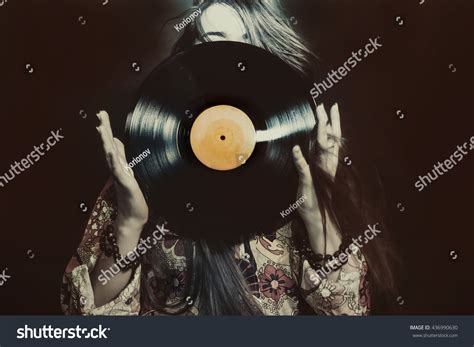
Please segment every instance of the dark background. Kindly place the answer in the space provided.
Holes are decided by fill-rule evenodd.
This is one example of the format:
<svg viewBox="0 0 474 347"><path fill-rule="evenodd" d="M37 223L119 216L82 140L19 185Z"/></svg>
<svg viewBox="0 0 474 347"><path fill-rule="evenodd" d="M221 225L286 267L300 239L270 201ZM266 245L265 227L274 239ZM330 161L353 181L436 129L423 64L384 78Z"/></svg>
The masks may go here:
<svg viewBox="0 0 474 347"><path fill-rule="evenodd" d="M414 186L417 177L430 171L435 163L444 160L473 135L473 2L469 0L426 0L421 6L418 0L360 0L286 1L289 16L297 19L296 27L310 43L320 59L321 80L329 70L342 65L354 51L364 47L370 38L380 36L383 47L363 61L346 77L321 98L328 104L337 100L341 107L343 132L350 141L350 158L354 163L377 169L382 181L387 199L388 222L402 265L398 273L400 298L392 298L403 314L474 314L473 285L473 154L469 153L460 164L419 193ZM0 95L1 105L0 148L0 175L8 171L11 163L24 157L38 144L45 141L51 130L62 128L65 137L38 162L0 190L1 229L0 234L0 274L5 267L11 278L0 289L0 314L60 314L59 294L62 272L80 240L88 217L79 207L82 202L91 208L108 175L95 128L94 113L105 108L111 116L115 135L121 137L126 116L137 89L150 71L169 54L170 45L178 36L171 24L160 33L164 20L179 14L188 5L188 1L166 0L111 0L104 6L100 0L1 0L0 13ZM33 73L26 72L25 64L33 64ZM396 110L402 110L406 118L399 120ZM141 70L137 73L131 66L137 61ZM459 254L455 261L450 256L451 250ZM397 15L403 20L403 25L396 24ZM30 260L27 251L31 249L35 256ZM80 110L84 110L88 118L81 118ZM449 64L455 65L456 72L450 71ZM397 206L400 202L405 209L402 213ZM81 26L80 15L87 21Z"/></svg>

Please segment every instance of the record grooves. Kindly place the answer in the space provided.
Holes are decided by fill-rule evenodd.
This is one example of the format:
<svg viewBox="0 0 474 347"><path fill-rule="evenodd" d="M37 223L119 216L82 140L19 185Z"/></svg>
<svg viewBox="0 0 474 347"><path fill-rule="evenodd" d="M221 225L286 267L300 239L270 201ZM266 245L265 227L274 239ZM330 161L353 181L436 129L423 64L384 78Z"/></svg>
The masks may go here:
<svg viewBox="0 0 474 347"><path fill-rule="evenodd" d="M232 42L216 42L198 45L165 61L153 71L142 86L136 106L127 119L126 134L127 155L131 158L149 148L151 155L134 168L135 175L151 209L167 220L173 232L193 238L216 238L237 241L250 234L268 233L289 222L290 218L282 218L280 212L295 202L298 180L291 153L292 146L299 144L305 154L315 123L314 114L306 83L285 63L265 50L249 45ZM205 142L200 135L199 147L191 142L191 133L196 120L210 109L228 110L221 105L230 106L247 115L254 129L254 149L251 145L251 131L243 116L223 111L223 116L203 116L203 125L194 127L195 134L206 134ZM235 153L235 166L230 162ZM195 148L202 150L199 155Z"/></svg>

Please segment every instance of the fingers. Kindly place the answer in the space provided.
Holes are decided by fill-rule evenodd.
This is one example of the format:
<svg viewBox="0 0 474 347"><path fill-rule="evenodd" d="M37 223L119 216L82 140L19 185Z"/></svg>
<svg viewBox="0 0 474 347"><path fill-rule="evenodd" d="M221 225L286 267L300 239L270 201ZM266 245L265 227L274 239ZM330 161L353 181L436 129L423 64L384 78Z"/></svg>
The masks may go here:
<svg viewBox="0 0 474 347"><path fill-rule="evenodd" d="M323 104L319 105L316 110L318 121L318 142L323 145L325 140L326 142L329 134L339 140L342 136L341 126L340 119L340 115L338 103L332 105L330 112L330 118L329 120L325 108Z"/></svg>
<svg viewBox="0 0 474 347"><path fill-rule="evenodd" d="M126 157L124 144L117 138L115 138L113 139L118 152L121 158L125 159Z"/></svg>
<svg viewBox="0 0 474 347"><path fill-rule="evenodd" d="M302 183L309 184L312 182L311 174L309 166L305 158L304 157L300 147L299 146L295 146L294 148L293 146L293 157L295 165L297 169L300 180Z"/></svg>
<svg viewBox="0 0 474 347"><path fill-rule="evenodd" d="M120 163L124 170L126 174L133 177L134 176L133 171L129 166L126 160L125 148L123 144L119 139L115 138L112 140L114 140L117 150Z"/></svg>
<svg viewBox="0 0 474 347"><path fill-rule="evenodd" d="M108 136L111 141L113 140L113 134L110 123L109 116L107 112L102 110L97 114L98 119L99 117L100 125L98 126L103 126L103 128L106 132Z"/></svg>
<svg viewBox="0 0 474 347"><path fill-rule="evenodd" d="M126 172L121 162L120 153L117 147L117 144L113 137L109 119L107 112L101 110L97 115L100 122L99 126L96 128L100 135L102 141L104 153L106 158L107 163L112 174L116 178L120 181L122 181L123 175Z"/></svg>
<svg viewBox="0 0 474 347"><path fill-rule="evenodd" d="M340 148L340 144L342 132L341 129L339 108L337 102L330 108L330 124L328 121L328 117L325 109L322 104L317 107L316 112L318 121L317 138L318 144L324 150L319 160L320 161L320 166L333 178L335 178L338 164L338 160Z"/></svg>
<svg viewBox="0 0 474 347"><path fill-rule="evenodd" d="M331 108L330 112L331 122L332 134L339 140L342 136L341 126L340 122L340 118L339 107L337 103L335 103Z"/></svg>
<svg viewBox="0 0 474 347"><path fill-rule="evenodd" d="M323 149L327 149L327 127L328 117L323 104L317 106L316 111L318 123L317 132L317 140L319 144Z"/></svg>
<svg viewBox="0 0 474 347"><path fill-rule="evenodd" d="M115 144L113 140L112 129L111 131L108 115L105 111L100 111L97 115L99 122L99 126L96 128L99 133L100 134L107 160L110 154L116 149Z"/></svg>
<svg viewBox="0 0 474 347"><path fill-rule="evenodd" d="M336 173L339 159L339 153L340 149L341 137L342 133L341 132L340 115L338 105L336 102L331 108L330 112L331 122L331 127L332 145L329 150L331 154L331 158L329 158L328 165L328 169L332 178L334 178Z"/></svg>

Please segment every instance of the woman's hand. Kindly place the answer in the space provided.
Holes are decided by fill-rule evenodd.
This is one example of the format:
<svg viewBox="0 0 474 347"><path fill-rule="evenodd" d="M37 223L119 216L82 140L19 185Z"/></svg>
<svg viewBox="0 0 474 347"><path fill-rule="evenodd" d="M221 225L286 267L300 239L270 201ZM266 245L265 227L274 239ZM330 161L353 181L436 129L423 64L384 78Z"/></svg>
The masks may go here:
<svg viewBox="0 0 474 347"><path fill-rule="evenodd" d="M339 108L337 102L330 108L330 119L329 119L323 104L319 105L316 110L317 112L318 125L317 138L318 143L323 150L323 152L320 158L319 163L320 167L329 174L332 179L335 180L339 159L339 154L342 136Z"/></svg>
<svg viewBox="0 0 474 347"><path fill-rule="evenodd" d="M104 111L100 111L97 115L100 122L97 130L100 134L107 163L114 180L118 204L117 225L121 230L134 231L140 233L148 218L149 211L144 197L134 176L132 169L128 167L123 143L113 136L108 114Z"/></svg>
<svg viewBox="0 0 474 347"><path fill-rule="evenodd" d="M100 134L107 163L114 180L118 209L117 217L114 223L119 253L123 256L136 249L142 230L148 219L149 210L143 195L133 174L126 161L124 146L121 141L113 137L108 114L104 111L100 111L97 115L100 122L97 130ZM104 282L103 271L109 271L116 264L113 257L108 257L103 254L98 260L91 274L91 281L94 293L94 303L96 307L102 306L117 297L120 293L130 282L132 274L132 270L120 271Z"/></svg>
<svg viewBox="0 0 474 347"><path fill-rule="evenodd" d="M324 241L323 234L322 216L319 208L319 204L314 187L309 165L303 155L299 146L294 146L293 151L294 160L299 176L299 183L297 199L302 198L304 202L298 207L298 211L309 233L311 246L316 253L324 253L321 247ZM334 180L336 175L340 145L341 134L340 117L338 105L334 104L331 108L330 113L330 121L323 105L318 106L316 111L318 120L317 139L319 146L324 150L320 158L317 158L318 164ZM328 251L333 248L337 248L340 241L335 224L328 218L327 230L328 232Z"/></svg>

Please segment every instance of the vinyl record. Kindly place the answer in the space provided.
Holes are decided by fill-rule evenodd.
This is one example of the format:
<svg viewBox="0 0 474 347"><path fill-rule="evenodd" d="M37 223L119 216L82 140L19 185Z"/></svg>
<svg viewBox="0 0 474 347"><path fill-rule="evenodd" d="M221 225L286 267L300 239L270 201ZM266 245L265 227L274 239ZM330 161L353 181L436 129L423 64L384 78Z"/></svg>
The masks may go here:
<svg viewBox="0 0 474 347"><path fill-rule="evenodd" d="M140 163L135 159L134 173L152 211L167 220L169 229L177 234L193 238L216 238L226 240L239 240L252 234L270 233L291 220L297 212L285 213L296 201L298 178L292 157L292 147L299 143L306 157L315 122L313 107L309 97L309 87L289 65L265 50L246 44L231 42L215 42L198 45L165 61L153 71L142 86L136 106L127 119L126 136L128 161L141 157ZM146 157L141 153L150 153Z"/></svg>

